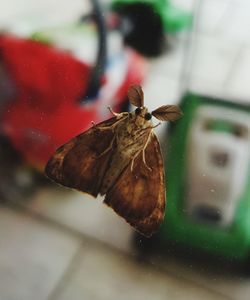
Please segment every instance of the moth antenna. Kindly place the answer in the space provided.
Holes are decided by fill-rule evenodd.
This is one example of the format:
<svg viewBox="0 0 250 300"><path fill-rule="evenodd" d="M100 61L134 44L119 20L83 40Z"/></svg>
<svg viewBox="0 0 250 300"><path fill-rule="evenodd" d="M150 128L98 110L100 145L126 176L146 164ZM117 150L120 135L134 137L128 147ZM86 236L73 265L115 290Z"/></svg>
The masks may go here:
<svg viewBox="0 0 250 300"><path fill-rule="evenodd" d="M152 115L159 120L164 121L173 121L178 120L181 116L182 118L183 114L181 110L178 106L174 105L164 105L160 107L159 107L155 110L151 112Z"/></svg>
<svg viewBox="0 0 250 300"><path fill-rule="evenodd" d="M145 150L147 147L151 137L152 131L151 132L148 137L144 146L142 150L142 154L143 162L148 170L152 171L152 169L147 165L146 160L145 154Z"/></svg>
<svg viewBox="0 0 250 300"><path fill-rule="evenodd" d="M127 93L128 98L131 104L132 104L137 107L143 107L144 103L144 95L142 89L140 85L134 84L135 85L131 85Z"/></svg>

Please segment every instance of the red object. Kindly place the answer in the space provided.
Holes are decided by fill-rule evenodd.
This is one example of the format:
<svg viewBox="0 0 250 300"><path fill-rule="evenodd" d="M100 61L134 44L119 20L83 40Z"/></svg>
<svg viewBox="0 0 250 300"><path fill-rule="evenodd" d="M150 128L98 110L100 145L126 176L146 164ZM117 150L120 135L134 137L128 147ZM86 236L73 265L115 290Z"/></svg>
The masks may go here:
<svg viewBox="0 0 250 300"><path fill-rule="evenodd" d="M98 109L99 103L99 99L86 104L80 104L79 99L83 96L86 89L91 68L90 66L76 59L69 53L65 51L57 49L53 46L26 39L20 39L5 34L0 37L0 44L1 58L8 73L14 82L16 90L15 97L9 104L3 115L2 124L2 129L4 133L11 141L14 147L23 155L24 159L36 166L43 167L49 158L59 146L76 135L86 130L90 125L92 121L99 122L103 119ZM122 86L115 92L116 103L119 107L124 100L128 86L132 83L140 83L142 79L142 72L133 72L129 67ZM137 55L132 55L131 66L142 68L142 62ZM103 85L107 82L108 78L103 78Z"/></svg>

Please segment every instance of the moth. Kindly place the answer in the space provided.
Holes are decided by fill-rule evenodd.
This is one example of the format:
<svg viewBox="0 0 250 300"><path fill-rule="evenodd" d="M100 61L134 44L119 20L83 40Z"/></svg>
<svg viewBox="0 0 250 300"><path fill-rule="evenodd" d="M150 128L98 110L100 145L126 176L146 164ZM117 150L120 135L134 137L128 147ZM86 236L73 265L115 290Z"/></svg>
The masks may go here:
<svg viewBox="0 0 250 300"><path fill-rule="evenodd" d="M144 105L144 95L140 85L132 85L129 89L127 94L129 101L137 108L132 112L115 113L110 107L109 109L113 117L98 124L93 123L91 128L77 136L57 149L56 153L49 160L45 168L46 175L55 182L67 187L72 188L90 194L96 198L98 194L105 195L104 202L138 231L149 238L159 227L164 217L165 209L165 190L164 169L160 146L153 129L161 123L153 126L151 122L152 116L163 121L174 121L181 117L182 113L176 105L164 105L150 113Z"/></svg>

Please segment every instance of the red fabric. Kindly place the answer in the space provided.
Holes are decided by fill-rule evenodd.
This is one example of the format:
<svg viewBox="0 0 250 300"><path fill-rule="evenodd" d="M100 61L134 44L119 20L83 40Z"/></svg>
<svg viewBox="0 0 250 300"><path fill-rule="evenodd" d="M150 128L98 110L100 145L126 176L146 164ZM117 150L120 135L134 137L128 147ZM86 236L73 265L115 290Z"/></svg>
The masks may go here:
<svg viewBox="0 0 250 300"><path fill-rule="evenodd" d="M57 147L69 139L76 134L86 129L86 124L90 124L91 120L96 120L94 110L87 112L79 106L79 98L83 95L85 91L90 70L88 66L74 58L71 54L57 49L52 46L26 39L21 39L10 36L4 35L0 37L0 43L1 59L3 60L5 68L15 85L15 99L12 100L7 108L2 121L2 127L5 133L11 140L15 148L29 161L36 164L44 164Z"/></svg>
<svg viewBox="0 0 250 300"><path fill-rule="evenodd" d="M16 85L17 91L17 95L21 97L20 101L24 100L49 110L53 109L64 101L68 101L74 99L76 102L78 97L82 95L86 88L89 71L89 67L76 59L69 53L58 50L52 46L34 41L25 39L20 39L10 36L5 35L0 37L0 46L1 52L5 65Z"/></svg>
<svg viewBox="0 0 250 300"><path fill-rule="evenodd" d="M5 68L14 82L16 89L15 97L6 108L2 120L2 129L11 141L14 147L23 155L26 160L34 165L38 165L42 168L49 158L58 147L76 135L86 130L90 125L92 120L97 123L103 120L100 114L99 100L83 105L79 104L79 99L84 93L86 89L90 72L90 67L74 58L71 54L49 45L26 39L22 39L7 35L2 35L0 38L0 58L4 63ZM141 61L137 55L131 55L131 69L126 76L122 85L118 90L115 97L117 105L121 105L125 97L129 84L136 82L140 82L143 75L135 69L140 67ZM103 78L103 85L107 79Z"/></svg>

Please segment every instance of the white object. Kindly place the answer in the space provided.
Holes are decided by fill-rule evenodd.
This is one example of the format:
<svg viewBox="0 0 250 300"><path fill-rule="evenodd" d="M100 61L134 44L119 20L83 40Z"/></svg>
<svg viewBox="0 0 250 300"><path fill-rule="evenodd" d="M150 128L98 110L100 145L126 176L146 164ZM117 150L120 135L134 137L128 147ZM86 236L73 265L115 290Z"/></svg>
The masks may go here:
<svg viewBox="0 0 250 300"><path fill-rule="evenodd" d="M188 137L186 191L185 206L188 215L198 222L208 222L220 226L227 226L232 223L238 202L247 183L247 178L249 170L250 142L250 118L248 113L221 106L209 105L203 105L198 108L192 123ZM224 122L230 126L232 132L220 130L215 130L212 125L216 121Z"/></svg>

